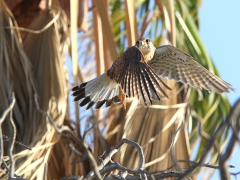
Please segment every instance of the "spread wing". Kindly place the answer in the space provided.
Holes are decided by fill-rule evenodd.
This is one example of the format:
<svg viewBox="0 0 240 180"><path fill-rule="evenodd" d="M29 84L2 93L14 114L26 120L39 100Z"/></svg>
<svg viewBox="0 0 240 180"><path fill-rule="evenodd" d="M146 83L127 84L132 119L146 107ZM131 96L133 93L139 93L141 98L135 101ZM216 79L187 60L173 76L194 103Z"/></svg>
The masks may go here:
<svg viewBox="0 0 240 180"><path fill-rule="evenodd" d="M84 83L80 85L75 87L72 89L74 98L74 101L77 101L83 99L79 105L82 107L88 104L87 109L91 108L94 104L96 104L95 109L99 109L106 101L106 107L109 107L113 103L119 102L118 98L119 92L119 86L114 80L110 79L107 75L107 73L103 73L103 74L90 81Z"/></svg>
<svg viewBox="0 0 240 180"><path fill-rule="evenodd" d="M157 75L146 63L142 54L140 50L135 46L134 46L127 49L119 59L117 59L111 68L108 72L109 76L114 79L118 83L119 83L123 91L127 97L137 97L143 106L148 106L152 104L152 100L160 100L160 97L167 97L166 93L164 92L163 87L170 89Z"/></svg>
<svg viewBox="0 0 240 180"><path fill-rule="evenodd" d="M154 57L147 63L160 77L165 78L172 79L176 81L179 81L185 84L188 84L193 87L203 88L207 90L212 91L219 93L226 92L233 89L230 84L224 81L215 75L195 61L191 56L176 48L170 45L158 47L157 46Z"/></svg>

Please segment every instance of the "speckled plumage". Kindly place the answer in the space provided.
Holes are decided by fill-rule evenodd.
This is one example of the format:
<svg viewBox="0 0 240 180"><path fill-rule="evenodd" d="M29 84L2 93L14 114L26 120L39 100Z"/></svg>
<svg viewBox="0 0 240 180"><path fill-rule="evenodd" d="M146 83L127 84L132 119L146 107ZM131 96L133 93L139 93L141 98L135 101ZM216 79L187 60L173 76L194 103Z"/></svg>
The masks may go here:
<svg viewBox="0 0 240 180"><path fill-rule="evenodd" d="M137 46L132 46L125 51L123 55L118 58L113 64L111 68L107 72L108 76L119 84L121 88L127 97L137 97L144 106L148 106L152 104L152 100L160 100L160 97L168 97L162 88L170 89L156 74L147 64L144 55Z"/></svg>
<svg viewBox="0 0 240 180"><path fill-rule="evenodd" d="M209 91L213 91L217 93L221 93L226 92L233 89L230 84L224 81L215 75L195 61L191 56L185 53L179 49L174 47L170 45L158 47L157 46L154 57L147 63L160 77L165 78L172 79L178 82L179 81L185 84L189 84L191 86L195 88L203 88Z"/></svg>
<svg viewBox="0 0 240 180"><path fill-rule="evenodd" d="M162 80L161 78L166 78L176 80L194 87L202 88L219 93L226 92L233 89L231 85L216 76L196 62L191 56L172 46L168 45L155 48L149 38L138 39L135 46L130 47L118 58L115 61L111 67L107 72L96 78L73 88L74 93L73 94L75 101L82 99L80 106L88 104L87 109L96 104L95 109L100 108L105 102L107 107L114 103L122 101L123 107L126 108L126 103L125 101L126 97L134 97L138 98L141 104L145 106L149 106L152 104L152 100L160 100L161 97L167 97L167 95L164 91L164 89L170 89Z"/></svg>

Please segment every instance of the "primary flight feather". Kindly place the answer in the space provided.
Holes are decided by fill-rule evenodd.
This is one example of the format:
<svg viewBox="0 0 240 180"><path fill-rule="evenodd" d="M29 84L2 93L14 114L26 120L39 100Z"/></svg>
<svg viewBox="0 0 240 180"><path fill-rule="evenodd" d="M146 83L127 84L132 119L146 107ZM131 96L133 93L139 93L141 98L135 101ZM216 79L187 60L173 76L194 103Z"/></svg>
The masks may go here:
<svg viewBox="0 0 240 180"><path fill-rule="evenodd" d="M145 106L149 106L152 104L152 100L160 100L161 97L168 97L164 90L165 89L170 89L162 80L161 78L167 78L187 84L195 88L203 88L209 91L213 91L217 93L227 92L233 89L230 84L219 78L195 61L191 56L176 48L170 45L163 46L155 48L150 39L144 38L138 40L134 46L128 48L121 56L116 59L109 70L98 77L73 88L73 94L75 102L83 98L79 106L83 106L87 104L87 109L91 108L96 103L95 109L99 109L105 102L108 108L113 103L121 102L126 109L126 98L134 97L138 98L141 104Z"/></svg>

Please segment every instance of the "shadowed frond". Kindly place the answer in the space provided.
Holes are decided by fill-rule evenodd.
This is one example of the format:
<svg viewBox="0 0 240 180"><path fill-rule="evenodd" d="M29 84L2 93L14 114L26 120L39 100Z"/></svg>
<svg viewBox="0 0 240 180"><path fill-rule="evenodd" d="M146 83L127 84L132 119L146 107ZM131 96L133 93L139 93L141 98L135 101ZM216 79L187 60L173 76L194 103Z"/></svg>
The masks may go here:
<svg viewBox="0 0 240 180"><path fill-rule="evenodd" d="M13 30L13 26L17 26L5 3L1 0L0 3L0 34L1 38L0 43L0 80L2 83L0 87L0 98L2 99L2 103L0 103L0 111L1 113L7 108L10 97L13 91L15 93L16 101L13 112L13 118L17 128L17 140L27 144L31 143L33 132L33 127L31 123L30 123L35 115L36 112L33 107L34 105L34 99L33 97L35 90L34 78L32 72L31 65L28 59L23 50L22 46L20 42L19 31ZM12 128L9 119L3 123L2 130L5 135L12 137ZM17 153L22 147L18 146L15 150ZM28 134L24 133L28 130Z"/></svg>

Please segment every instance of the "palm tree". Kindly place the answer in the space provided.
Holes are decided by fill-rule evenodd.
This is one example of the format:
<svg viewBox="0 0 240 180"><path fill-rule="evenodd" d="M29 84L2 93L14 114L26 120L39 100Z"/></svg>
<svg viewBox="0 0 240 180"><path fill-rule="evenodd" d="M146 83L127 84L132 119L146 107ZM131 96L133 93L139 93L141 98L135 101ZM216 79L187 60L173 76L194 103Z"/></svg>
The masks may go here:
<svg viewBox="0 0 240 180"><path fill-rule="evenodd" d="M92 133L87 140L96 159L106 150L107 152L123 138L128 138L138 143L142 146L146 160L145 168L149 171L165 170L174 164L173 168L190 166L188 163L181 163L177 160L190 160L192 147L199 146L195 160L198 160L204 149L207 137L201 134L212 135L229 112L230 106L226 96L192 89L182 84L166 80L166 83L174 90L166 92L170 97L148 108L141 107L136 100L127 100L127 111L123 110L120 105L115 105L108 109L104 108L97 111L92 110L88 111L71 102L67 104L66 77L64 73L63 62L64 48L67 42L67 20L57 1L53 1L50 10L41 11L27 28L35 31L22 30L23 47L19 46L27 55L27 63L31 64L33 70L27 69L27 77L33 78L26 82L25 77L23 84L30 83L25 101L34 104L33 92L38 94L40 108L52 116L58 126L63 123L73 129L79 137L90 127L94 126ZM72 37L70 54L72 58L73 72L69 80L74 82L70 85L81 83L101 74L109 68L114 60L129 46L134 45L136 40L141 37L150 37L156 47L165 44L172 44L192 55L201 64L217 75L216 69L198 34L198 7L200 2L196 0L190 1L182 1L140 0L134 1L108 0L94 0L90 1L80 0L78 5L71 1L71 31ZM15 155L16 160L25 157L17 167L16 172L26 178L42 179L45 162L49 162L48 171L48 178L60 178L67 174L84 175L91 169L88 160L69 166L71 162L76 160L77 156L67 147L71 141L78 150L82 152L82 145L73 139L59 138L54 129L45 117L34 107L29 119L35 119L29 125L32 136L25 141L21 139L26 133L18 131L17 136L18 140L38 149L35 153L30 154L25 150ZM139 159L135 150L125 145L113 159L125 166L133 169L137 167ZM218 146L223 147L228 136L228 130L217 141ZM211 164L217 162L217 152L212 150ZM13 112L17 126L22 125L17 114ZM199 122L206 133L199 133ZM2 8L1 13L7 14L8 19L11 15ZM0 97L9 97L9 94L3 93ZM7 104L0 108L1 112L6 109ZM10 125L6 125L3 129L11 129ZM43 29L47 24L51 24L50 28ZM80 19L77 25L75 17ZM77 36L77 27L81 29ZM13 76L9 79L15 83ZM10 25L1 24L1 26L12 26ZM18 103L23 101L18 99ZM56 16L57 18L51 23Z"/></svg>

